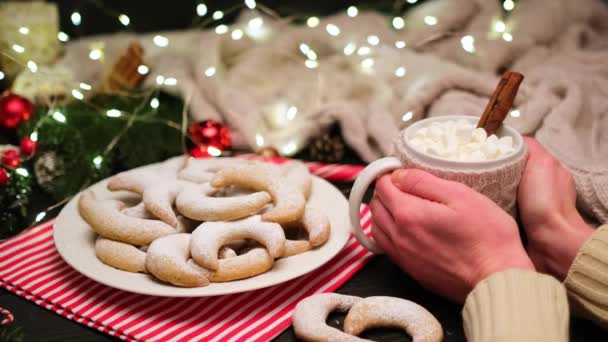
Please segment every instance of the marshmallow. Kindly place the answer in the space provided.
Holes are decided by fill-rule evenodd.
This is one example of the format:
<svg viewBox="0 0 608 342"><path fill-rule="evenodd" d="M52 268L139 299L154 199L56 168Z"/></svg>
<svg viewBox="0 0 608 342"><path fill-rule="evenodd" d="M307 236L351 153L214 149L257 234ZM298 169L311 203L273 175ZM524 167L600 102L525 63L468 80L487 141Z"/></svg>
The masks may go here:
<svg viewBox="0 0 608 342"><path fill-rule="evenodd" d="M488 136L484 128L477 128L465 120L448 120L441 122L434 122L413 132L412 137L408 143L420 152L433 156L449 160L468 161L473 161L494 160L506 156L514 151L513 140L510 136L499 138L495 134Z"/></svg>

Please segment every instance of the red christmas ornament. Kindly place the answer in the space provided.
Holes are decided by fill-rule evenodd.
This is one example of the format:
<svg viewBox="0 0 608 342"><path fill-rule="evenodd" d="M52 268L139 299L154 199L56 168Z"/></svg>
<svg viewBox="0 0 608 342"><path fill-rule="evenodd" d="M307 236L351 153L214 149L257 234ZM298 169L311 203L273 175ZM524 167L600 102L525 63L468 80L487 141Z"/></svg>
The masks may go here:
<svg viewBox="0 0 608 342"><path fill-rule="evenodd" d="M231 141L229 129L221 123L214 120L206 120L192 125L191 125L188 130L190 138L196 146L190 149L190 155L197 158L221 155L224 150L231 148Z"/></svg>
<svg viewBox="0 0 608 342"><path fill-rule="evenodd" d="M9 180L9 175L7 171L3 168L0 168L0 186L5 186L8 184Z"/></svg>
<svg viewBox="0 0 608 342"><path fill-rule="evenodd" d="M14 149L7 149L2 153L2 157L1 160L4 165L11 168L15 168L19 166L21 161L20 158L19 153Z"/></svg>
<svg viewBox="0 0 608 342"><path fill-rule="evenodd" d="M14 94L9 94L4 96L0 97L0 126L11 129L16 128L22 121L26 121L30 119L34 111L34 107L31 102L25 98Z"/></svg>
<svg viewBox="0 0 608 342"><path fill-rule="evenodd" d="M20 145L20 151L22 155L29 156L33 155L36 151L38 146L38 143L30 138L26 137L21 140Z"/></svg>

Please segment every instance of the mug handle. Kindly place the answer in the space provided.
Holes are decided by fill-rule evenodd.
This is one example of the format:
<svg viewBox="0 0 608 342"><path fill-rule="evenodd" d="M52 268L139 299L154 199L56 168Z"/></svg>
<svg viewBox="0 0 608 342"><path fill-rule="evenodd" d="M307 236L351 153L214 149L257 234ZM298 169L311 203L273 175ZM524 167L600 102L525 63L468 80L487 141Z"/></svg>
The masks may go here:
<svg viewBox="0 0 608 342"><path fill-rule="evenodd" d="M353 233L358 241L366 248L372 252L378 254L384 254L383 250L372 240L365 235L361 227L360 220L360 207L364 196L370 184L376 180L379 176L397 169L403 168L403 165L399 159L394 157L385 157L377 160L371 163L359 174L354 183L349 198L349 205L350 217Z"/></svg>

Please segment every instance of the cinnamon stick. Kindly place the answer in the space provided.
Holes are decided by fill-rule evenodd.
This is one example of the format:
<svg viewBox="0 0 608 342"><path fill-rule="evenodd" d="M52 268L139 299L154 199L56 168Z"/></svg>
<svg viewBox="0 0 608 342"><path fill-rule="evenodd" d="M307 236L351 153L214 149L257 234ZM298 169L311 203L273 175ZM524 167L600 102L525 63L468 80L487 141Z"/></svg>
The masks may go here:
<svg viewBox="0 0 608 342"><path fill-rule="evenodd" d="M512 106L520 85L524 78L524 77L521 73L508 71L503 74L503 75L489 101L477 125L478 128L484 128L488 135L494 134L499 128L506 117Z"/></svg>

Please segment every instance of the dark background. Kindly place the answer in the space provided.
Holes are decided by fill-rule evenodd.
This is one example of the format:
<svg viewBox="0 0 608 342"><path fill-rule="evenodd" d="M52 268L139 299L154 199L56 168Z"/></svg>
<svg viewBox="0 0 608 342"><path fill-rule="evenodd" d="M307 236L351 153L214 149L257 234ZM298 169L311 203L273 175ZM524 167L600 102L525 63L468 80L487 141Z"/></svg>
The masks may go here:
<svg viewBox="0 0 608 342"><path fill-rule="evenodd" d="M126 30L140 32L182 29L191 28L197 16L195 10L198 1L175 0L171 1L124 1L66 0L57 2L61 16L61 30L67 33L71 38L100 33L114 32L126 29L117 21L117 16L122 12L130 17L131 23ZM383 255L372 260L367 266L344 285L338 292L361 296L383 295L400 297L413 300L431 311L443 325L446 341L464 341L460 312L461 306L450 303L423 289L393 264ZM0 305L15 313L16 325L22 326L25 334L25 341L111 341L113 338L75 323L37 306L4 290L0 290ZM360 10L374 9L389 15L399 13L408 8L420 4L422 0L413 6L404 0L392 1L329 1L284 1L257 1L284 16L293 16L303 20L312 15L321 16L343 11L350 5L356 5ZM572 341L607 341L607 335L595 325L581 319L573 319L571 327ZM365 332L361 337L382 341L409 341L407 335L399 330L379 329ZM208 8L208 19L215 10L226 10L243 3L242 1L204 1ZM76 28L71 22L70 16L73 11L79 11L82 17L82 24ZM293 330L290 328L279 336L278 341L294 341ZM344 315L332 314L328 320L329 324L339 326ZM220 23L228 23L236 17L238 10L230 14L226 13L222 21L211 23L215 26ZM41 207L47 202L41 198L32 200L32 208ZM352 184L340 184L340 188L347 195ZM358 161L349 156L348 162Z"/></svg>

